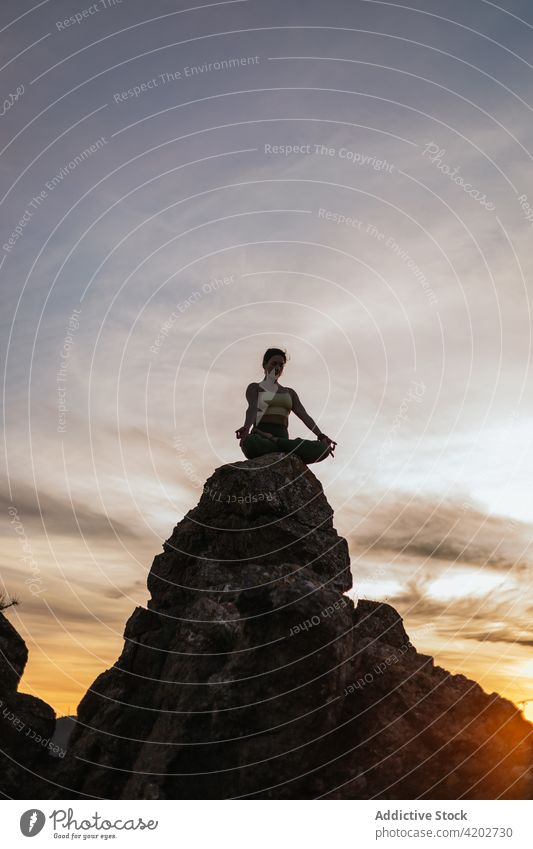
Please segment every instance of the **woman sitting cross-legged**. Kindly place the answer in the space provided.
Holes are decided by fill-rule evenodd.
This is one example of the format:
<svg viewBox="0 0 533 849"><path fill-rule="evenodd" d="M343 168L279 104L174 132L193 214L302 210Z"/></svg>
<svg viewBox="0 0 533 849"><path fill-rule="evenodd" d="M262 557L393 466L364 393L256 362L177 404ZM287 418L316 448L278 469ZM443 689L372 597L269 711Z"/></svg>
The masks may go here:
<svg viewBox="0 0 533 849"><path fill-rule="evenodd" d="M337 443L321 431L303 406L295 390L280 385L278 381L286 362L286 352L276 348L269 348L262 359L265 378L259 383L250 383L246 391L248 406L245 417L245 424L235 432L243 453L249 460L273 452L294 453L307 464L318 462L333 454ZM288 431L288 419L291 409L317 437L317 440L290 439Z"/></svg>

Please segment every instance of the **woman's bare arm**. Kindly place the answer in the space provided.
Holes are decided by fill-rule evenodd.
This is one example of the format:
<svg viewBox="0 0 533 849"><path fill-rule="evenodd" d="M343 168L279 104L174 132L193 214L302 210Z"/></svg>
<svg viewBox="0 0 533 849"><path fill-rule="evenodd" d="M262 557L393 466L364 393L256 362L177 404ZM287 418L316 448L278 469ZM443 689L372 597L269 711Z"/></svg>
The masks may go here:
<svg viewBox="0 0 533 849"><path fill-rule="evenodd" d="M246 411L244 427L250 428L255 423L258 405L258 383L250 383L246 390L246 398L248 402L248 407Z"/></svg>
<svg viewBox="0 0 533 849"><path fill-rule="evenodd" d="M246 390L246 397L248 405L245 415L245 422L242 428L238 429L236 432L237 439L241 439L248 434L251 427L255 424L258 405L258 393L259 391L257 383L250 383Z"/></svg>
<svg viewBox="0 0 533 849"><path fill-rule="evenodd" d="M329 454L333 455L337 443L324 433L322 433L319 427L305 409L298 396L295 390L289 389L292 399L292 410L316 436L329 447Z"/></svg>
<svg viewBox="0 0 533 849"><path fill-rule="evenodd" d="M319 436L321 432L320 429L313 419L308 413L300 400L298 395L294 389L289 389L292 400L292 410L298 418L300 418L304 423L315 435Z"/></svg>

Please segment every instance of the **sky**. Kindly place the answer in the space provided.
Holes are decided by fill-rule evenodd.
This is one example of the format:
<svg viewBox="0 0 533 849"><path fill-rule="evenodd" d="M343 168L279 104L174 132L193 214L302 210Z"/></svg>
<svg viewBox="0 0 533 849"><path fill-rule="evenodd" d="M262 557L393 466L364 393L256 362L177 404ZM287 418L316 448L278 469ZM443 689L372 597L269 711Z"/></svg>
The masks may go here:
<svg viewBox="0 0 533 849"><path fill-rule="evenodd" d="M516 701L533 698L533 560L531 316L533 199L531 142L533 10L525 0L397 3L378 0L238 0L210 3L125 0L86 2L3 0L0 16L4 102L1 117L2 234L3 512L0 588L21 602L7 613L28 644L30 657L21 687L71 714L89 685L121 652L124 624L136 605L147 603L146 579L153 559L217 466L243 459L234 433L244 422L246 385L262 378L261 355L271 345L289 351L282 383L295 388L309 413L338 444L335 455L314 469L334 510L336 528L350 543L355 597L387 601L399 610L414 644L438 663ZM291 417L290 436L312 436L298 419Z"/></svg>

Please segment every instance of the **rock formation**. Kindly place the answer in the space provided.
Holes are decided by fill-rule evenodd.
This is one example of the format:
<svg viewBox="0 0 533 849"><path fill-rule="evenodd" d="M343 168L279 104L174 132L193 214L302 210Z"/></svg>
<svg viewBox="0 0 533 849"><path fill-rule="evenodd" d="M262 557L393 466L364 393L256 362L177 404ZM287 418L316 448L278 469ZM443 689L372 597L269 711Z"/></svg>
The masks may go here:
<svg viewBox="0 0 533 849"><path fill-rule="evenodd" d="M19 693L17 689L27 661L28 655L26 644L4 614L0 613L0 796L19 799L37 797L51 793L50 783L41 781L40 777L48 774L50 742L55 728L55 714L52 708L42 700L28 694Z"/></svg>
<svg viewBox="0 0 533 849"><path fill-rule="evenodd" d="M124 650L113 667L99 675L79 705L77 722L65 759L60 762L49 795L58 798L337 798L437 799L480 798L531 798L531 726L511 703L459 675L451 675L413 648L397 612L388 605L361 600L356 609L345 593L352 585L347 542L334 531L332 510L315 475L297 457L275 454L219 467L208 480L197 506L185 515L154 560L147 582L151 597L146 608L136 608L126 625Z"/></svg>
<svg viewBox="0 0 533 849"><path fill-rule="evenodd" d="M100 675L81 701L65 759L50 758L47 743L54 731L55 712L41 700L16 691L27 660L26 644L0 612L0 793L13 798L379 798L390 799L531 798L532 727L512 704L494 693L489 696L474 682L434 666L433 658L418 653L407 637L400 615L389 605L361 600L356 608L345 594L352 584L347 543L334 531L332 510L314 473L297 458L274 454L221 467L208 479L198 505L183 518L154 560L147 584L152 596L146 608L136 608L126 625L124 650L113 667Z"/></svg>

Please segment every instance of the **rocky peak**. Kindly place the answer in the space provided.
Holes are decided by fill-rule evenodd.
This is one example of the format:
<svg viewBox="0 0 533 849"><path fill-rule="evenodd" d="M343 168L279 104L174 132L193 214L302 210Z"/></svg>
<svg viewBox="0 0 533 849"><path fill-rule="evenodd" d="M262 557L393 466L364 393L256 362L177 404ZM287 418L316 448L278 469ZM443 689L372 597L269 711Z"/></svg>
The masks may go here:
<svg viewBox="0 0 533 849"><path fill-rule="evenodd" d="M55 714L52 708L42 700L28 694L18 692L18 688L28 657L28 652L25 642L4 614L0 613L0 794L9 798L31 798L50 793L50 786L47 781L42 785L40 777L46 775L50 763L49 748L55 725Z"/></svg>
<svg viewBox="0 0 533 849"><path fill-rule="evenodd" d="M299 458L277 454L221 466L207 481L198 504L183 517L154 560L147 582L151 597L146 606L135 609L125 627L123 651L113 667L99 675L82 700L66 758L58 764L50 795L56 798L360 798L409 799L531 798L531 727L512 703L484 691L473 681L449 674L411 644L399 614L389 605L363 600L355 607L345 593L352 585L347 542L333 528L333 513L317 477Z"/></svg>
<svg viewBox="0 0 533 849"><path fill-rule="evenodd" d="M26 644L4 614L0 612L0 681L5 690L16 690L27 662L28 654Z"/></svg>

